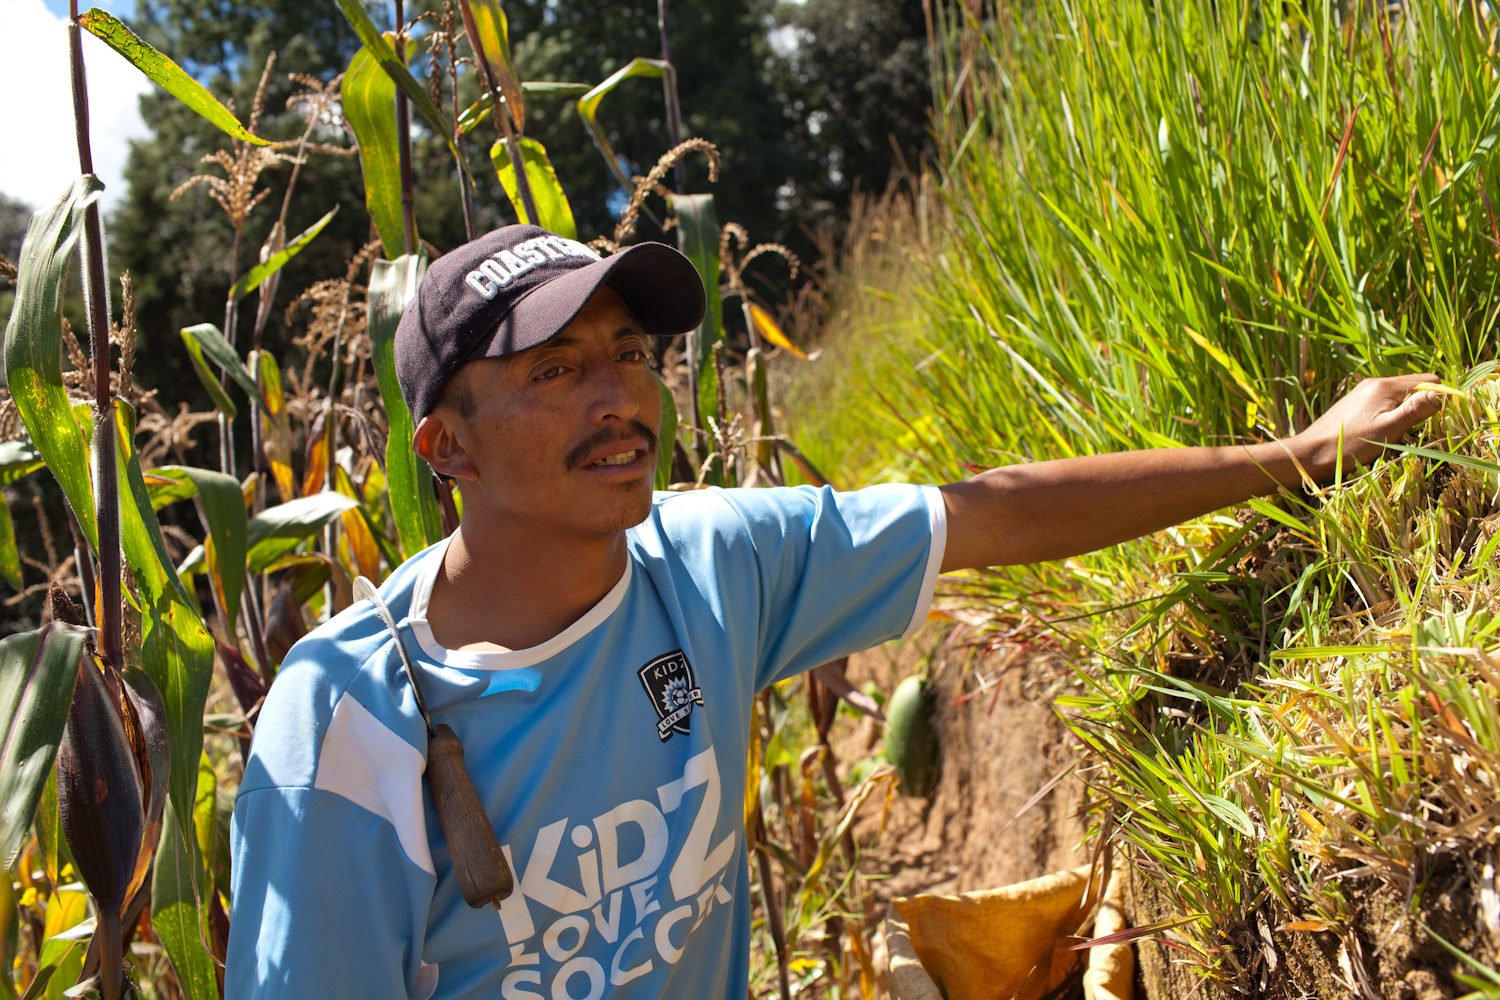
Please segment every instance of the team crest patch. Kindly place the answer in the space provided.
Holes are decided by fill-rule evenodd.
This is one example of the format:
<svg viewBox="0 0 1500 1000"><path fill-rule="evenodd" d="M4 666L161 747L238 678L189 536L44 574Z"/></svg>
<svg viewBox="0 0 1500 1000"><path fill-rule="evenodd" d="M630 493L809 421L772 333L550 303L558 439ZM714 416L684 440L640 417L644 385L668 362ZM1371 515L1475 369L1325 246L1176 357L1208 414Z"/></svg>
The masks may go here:
<svg viewBox="0 0 1500 1000"><path fill-rule="evenodd" d="M654 659L638 670L638 675L658 715L657 731L662 742L669 740L674 733L689 734L690 718L693 705L703 706L702 690L697 687L692 669L681 649Z"/></svg>

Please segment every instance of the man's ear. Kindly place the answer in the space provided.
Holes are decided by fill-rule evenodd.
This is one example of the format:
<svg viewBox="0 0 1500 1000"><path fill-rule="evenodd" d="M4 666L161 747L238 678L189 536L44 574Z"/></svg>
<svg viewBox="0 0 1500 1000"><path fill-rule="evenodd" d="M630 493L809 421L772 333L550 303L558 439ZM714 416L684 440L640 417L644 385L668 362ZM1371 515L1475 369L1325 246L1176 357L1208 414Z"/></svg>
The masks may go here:
<svg viewBox="0 0 1500 1000"><path fill-rule="evenodd" d="M414 432L413 446L418 456L428 463L436 473L456 479L478 481L479 473L474 458L465 447L463 439L467 436L459 434L458 423L453 414L441 407L420 421Z"/></svg>

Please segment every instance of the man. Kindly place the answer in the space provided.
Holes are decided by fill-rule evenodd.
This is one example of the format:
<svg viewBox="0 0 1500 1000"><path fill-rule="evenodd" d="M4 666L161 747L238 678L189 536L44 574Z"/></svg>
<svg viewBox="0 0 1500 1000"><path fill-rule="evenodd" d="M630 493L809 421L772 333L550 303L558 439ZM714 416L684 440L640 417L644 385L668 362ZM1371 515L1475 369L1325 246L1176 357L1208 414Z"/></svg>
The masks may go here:
<svg viewBox="0 0 1500 1000"><path fill-rule="evenodd" d="M744 997L747 986L751 908L742 815L751 700L766 684L913 631L923 623L939 571L1055 559L1107 546L1284 486L1333 474L1342 430L1347 460L1367 461L1438 407L1435 394L1413 390L1428 375L1365 381L1298 437L1250 447L1141 451L996 469L946 487L887 485L841 494L829 489L719 490L653 495L660 399L647 352L649 335L688 331L703 317L705 294L691 263L666 245L641 244L606 259L533 226L509 226L462 247L434 262L397 329L397 367L422 459L460 485L464 515L458 532L402 564L381 589L415 662L433 724L450 724L517 883L497 913L464 904L424 775L426 730L392 636L363 601L313 632L290 652L261 714L234 815L234 900L227 973L229 997L481 998Z"/></svg>

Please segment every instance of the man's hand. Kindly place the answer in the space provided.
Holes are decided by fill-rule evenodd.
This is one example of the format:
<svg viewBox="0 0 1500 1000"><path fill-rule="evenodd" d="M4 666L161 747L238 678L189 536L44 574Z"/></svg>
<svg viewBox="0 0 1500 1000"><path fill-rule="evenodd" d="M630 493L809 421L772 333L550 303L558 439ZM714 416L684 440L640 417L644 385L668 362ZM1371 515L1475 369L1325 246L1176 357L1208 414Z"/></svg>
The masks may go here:
<svg viewBox="0 0 1500 1000"><path fill-rule="evenodd" d="M1318 482L1332 477L1337 467L1341 429L1346 470L1356 462L1369 463L1382 452L1381 444L1397 442L1412 426L1438 412L1442 402L1436 392L1415 390L1420 383L1438 381L1433 373L1363 381L1295 438L1249 446L1142 450L1003 467L942 488L949 522L943 570L1047 561L1107 547L1301 481L1303 472Z"/></svg>
<svg viewBox="0 0 1500 1000"><path fill-rule="evenodd" d="M1364 380L1337 402L1304 431L1287 442L1312 478L1320 482L1333 477L1336 468L1341 428L1346 468L1354 461L1368 465L1383 452L1381 445L1397 442L1411 427L1437 413L1441 406L1440 394L1415 388L1422 383L1438 383L1438 375L1427 373L1417 375Z"/></svg>

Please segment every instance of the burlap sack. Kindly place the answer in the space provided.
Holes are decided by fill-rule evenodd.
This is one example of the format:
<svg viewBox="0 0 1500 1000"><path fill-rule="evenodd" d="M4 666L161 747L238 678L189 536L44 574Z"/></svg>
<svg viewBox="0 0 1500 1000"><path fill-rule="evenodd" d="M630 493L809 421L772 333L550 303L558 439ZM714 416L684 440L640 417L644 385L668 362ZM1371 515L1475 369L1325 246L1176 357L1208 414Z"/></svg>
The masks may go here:
<svg viewBox="0 0 1500 1000"><path fill-rule="evenodd" d="M900 1000L1038 1000L1081 972L1088 1000L1132 1000L1133 953L1129 944L1077 952L1066 950L1081 940L1071 936L1093 908L1099 875L1090 883L1088 865L1001 888L953 896L921 895L894 899L885 934L889 956L889 989ZM1118 904L1123 895L1123 878L1112 877L1097 925L1109 927L1095 935L1120 931L1124 920Z"/></svg>
<svg viewBox="0 0 1500 1000"><path fill-rule="evenodd" d="M1083 979L1085 1000L1133 1000L1134 956L1133 944L1126 943L1096 947L1088 950L1088 966ZM1127 878L1126 872L1117 868L1112 875L1092 931L1092 938L1106 937L1126 929L1128 925L1124 911L1124 897Z"/></svg>

